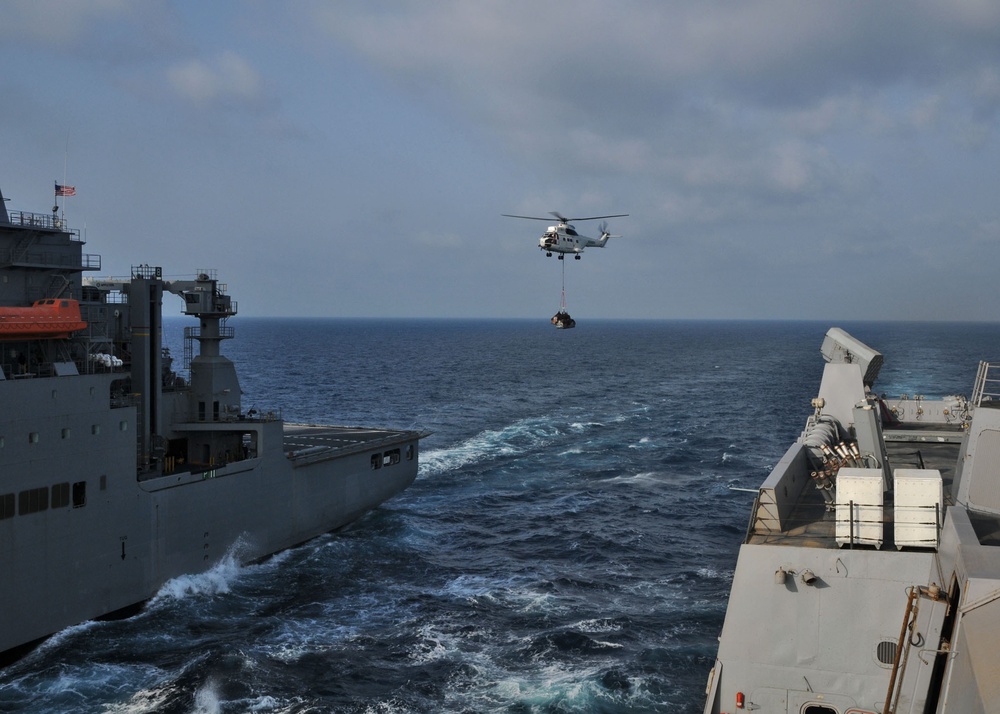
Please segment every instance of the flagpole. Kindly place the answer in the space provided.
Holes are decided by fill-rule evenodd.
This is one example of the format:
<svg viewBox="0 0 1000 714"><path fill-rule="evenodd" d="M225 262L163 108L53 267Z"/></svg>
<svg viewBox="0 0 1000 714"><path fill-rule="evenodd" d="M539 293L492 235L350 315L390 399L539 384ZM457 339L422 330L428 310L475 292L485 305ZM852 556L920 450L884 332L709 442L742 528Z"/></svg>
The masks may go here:
<svg viewBox="0 0 1000 714"><path fill-rule="evenodd" d="M67 130L66 148L64 158L64 179L63 186L67 186L68 166L68 155L70 131ZM61 220L65 222L65 196L63 196L61 215Z"/></svg>

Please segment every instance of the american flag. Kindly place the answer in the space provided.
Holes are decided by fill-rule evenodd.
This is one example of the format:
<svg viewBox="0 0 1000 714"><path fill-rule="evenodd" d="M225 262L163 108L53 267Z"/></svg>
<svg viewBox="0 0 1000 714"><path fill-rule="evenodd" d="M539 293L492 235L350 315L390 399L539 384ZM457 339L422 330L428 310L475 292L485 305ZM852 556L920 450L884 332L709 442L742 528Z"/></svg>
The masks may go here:
<svg viewBox="0 0 1000 714"><path fill-rule="evenodd" d="M76 190L74 186L62 185L55 183L55 196L76 196Z"/></svg>

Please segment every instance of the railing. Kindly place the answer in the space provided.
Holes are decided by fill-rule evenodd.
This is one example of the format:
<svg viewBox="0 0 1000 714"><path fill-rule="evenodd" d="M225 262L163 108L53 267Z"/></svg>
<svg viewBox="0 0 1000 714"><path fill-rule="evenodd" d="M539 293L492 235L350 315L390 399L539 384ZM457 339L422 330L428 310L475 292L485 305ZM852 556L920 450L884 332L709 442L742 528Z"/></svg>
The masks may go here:
<svg viewBox="0 0 1000 714"><path fill-rule="evenodd" d="M21 227L62 231L70 234L71 240L82 241L79 230L75 229L71 230L67 228L64 219L54 214L42 214L19 211L9 211L8 213L10 224Z"/></svg>
<svg viewBox="0 0 1000 714"><path fill-rule="evenodd" d="M972 395L972 403L976 408L984 401L995 401L1000 400L1000 377L996 376L1000 373L1000 366L984 361L980 363Z"/></svg>

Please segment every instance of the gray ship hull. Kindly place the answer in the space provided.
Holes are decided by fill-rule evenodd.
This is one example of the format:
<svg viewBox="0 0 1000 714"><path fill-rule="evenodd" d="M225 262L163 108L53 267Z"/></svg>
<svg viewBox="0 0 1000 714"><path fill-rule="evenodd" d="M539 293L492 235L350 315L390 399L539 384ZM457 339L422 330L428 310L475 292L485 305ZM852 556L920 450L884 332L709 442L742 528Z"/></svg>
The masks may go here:
<svg viewBox="0 0 1000 714"><path fill-rule="evenodd" d="M16 502L44 489L49 490L47 509L0 518L0 603L0 652L37 640L65 627L149 600L168 579L208 569L234 548L237 559L246 563L347 525L408 486L417 475L419 432L320 427L310 430L337 438L339 443L300 454L284 451L285 431L294 436L297 428L274 421L242 424L260 431L262 456L203 471L136 479L135 407L111 408L108 403L109 376L81 376L1 382L5 404L22 405L0 421L2 493ZM63 483L69 486L69 501L63 505L52 495ZM400 460L391 464L385 454L399 451ZM373 470L373 458L383 465Z"/></svg>
<svg viewBox="0 0 1000 714"><path fill-rule="evenodd" d="M243 410L234 365L220 353L220 343L235 336L226 321L237 309L214 276L201 272L192 280L164 282L160 269L139 266L128 279L82 280L82 270L99 268L99 258L81 254L82 241L54 216L8 213L0 210L0 472L0 651L8 659L29 645L70 625L129 609L151 598L169 579L206 570L230 553L240 562L251 562L347 525L409 486L417 476L421 431L285 424L278 414ZM197 327L186 330L188 381L172 370L172 360L161 342L161 299L166 292L182 297L186 314L199 318Z"/></svg>
<svg viewBox="0 0 1000 714"><path fill-rule="evenodd" d="M951 712L973 714L1000 711L997 671L1000 660L995 643L1000 630L1000 483L996 465L1000 447L1000 394L987 394L1000 369L983 362L971 396L876 398L872 388L882 356L835 328L822 346L828 363L804 431L759 488L736 567L717 657L708 681L705 714L751 711L788 714L929 714Z"/></svg>

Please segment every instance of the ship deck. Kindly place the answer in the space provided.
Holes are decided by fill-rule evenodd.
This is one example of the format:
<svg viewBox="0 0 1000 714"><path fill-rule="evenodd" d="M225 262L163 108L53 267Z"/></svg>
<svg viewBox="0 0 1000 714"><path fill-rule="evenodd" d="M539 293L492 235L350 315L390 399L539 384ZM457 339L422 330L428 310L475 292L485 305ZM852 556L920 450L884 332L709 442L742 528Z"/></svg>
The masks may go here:
<svg viewBox="0 0 1000 714"><path fill-rule="evenodd" d="M379 448L427 435L413 431L358 427L306 424L285 423L283 433L283 449L288 458L294 461L301 460L312 460L317 458Z"/></svg>
<svg viewBox="0 0 1000 714"><path fill-rule="evenodd" d="M954 505L953 485L960 447L962 431L958 428L933 430L901 427L884 432L889 469L937 469L942 475L944 506ZM837 549L835 513L827 509L821 492L810 483L803 488L781 532L750 528L746 543L787 545ZM884 494L883 518L884 522L882 549L895 549L893 538L893 494L891 490ZM855 544L854 548L872 548Z"/></svg>

